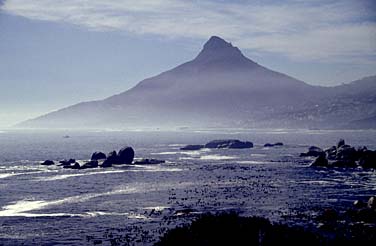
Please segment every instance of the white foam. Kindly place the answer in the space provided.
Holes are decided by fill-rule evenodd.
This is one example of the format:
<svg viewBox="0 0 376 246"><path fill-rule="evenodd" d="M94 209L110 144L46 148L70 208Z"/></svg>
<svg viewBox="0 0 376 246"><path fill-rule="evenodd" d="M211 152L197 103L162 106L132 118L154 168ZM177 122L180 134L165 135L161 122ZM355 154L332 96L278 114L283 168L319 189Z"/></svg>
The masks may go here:
<svg viewBox="0 0 376 246"><path fill-rule="evenodd" d="M14 202L11 204L4 206L0 212L0 217L9 216L24 216L31 217L29 211L44 209L48 207L55 206L68 203L75 203L84 202L97 197L103 196L107 196L117 194L125 194L134 193L138 192L138 189L134 187L131 188L127 187L121 187L118 189L102 193L97 193L75 196L69 197L61 199L49 201L37 200L33 201L27 200L22 200ZM51 215L53 216L70 216L72 215L61 213L56 214ZM43 216L47 216L44 213Z"/></svg>
<svg viewBox="0 0 376 246"><path fill-rule="evenodd" d="M334 182L322 180L305 180L307 181L301 181L300 183L307 184L311 184L326 185L331 184Z"/></svg>
<svg viewBox="0 0 376 246"><path fill-rule="evenodd" d="M143 209L148 210L162 211L170 207L166 206L161 206L163 205L159 206L151 207L146 207Z"/></svg>
<svg viewBox="0 0 376 246"><path fill-rule="evenodd" d="M179 152L182 154L192 156L198 156L204 153L212 151L209 149L201 149L199 150L189 151L185 151Z"/></svg>
<svg viewBox="0 0 376 246"><path fill-rule="evenodd" d="M39 181L52 181L65 179L73 177L85 176L101 174L121 173L126 172L125 170L124 170L115 170L111 171L106 171L94 172L82 173L66 174L58 175L50 177L44 178L46 177L40 177L36 180Z"/></svg>
<svg viewBox="0 0 376 246"><path fill-rule="evenodd" d="M203 160L228 160L235 159L237 158L232 156L216 155L204 155L206 156L201 156L200 159Z"/></svg>
<svg viewBox="0 0 376 246"><path fill-rule="evenodd" d="M198 158L190 157L179 157L179 160L193 160Z"/></svg>
<svg viewBox="0 0 376 246"><path fill-rule="evenodd" d="M131 165L133 166L143 168L138 170L136 169L134 170L132 169L126 171L130 172L174 172L181 171L184 169L172 167L167 167L159 165Z"/></svg>
<svg viewBox="0 0 376 246"><path fill-rule="evenodd" d="M46 171L36 171L34 172L17 173L4 173L0 174L0 179L6 178L14 176L27 175L34 174L43 173Z"/></svg>
<svg viewBox="0 0 376 246"><path fill-rule="evenodd" d="M261 161L254 161L251 160L247 161L239 161L236 163L243 164L264 164L267 162Z"/></svg>
<svg viewBox="0 0 376 246"><path fill-rule="evenodd" d="M175 152L171 151L169 152L164 152L154 153L150 153L153 155L174 155L179 153L180 152Z"/></svg>
<svg viewBox="0 0 376 246"><path fill-rule="evenodd" d="M265 154L251 154L251 156L258 157L264 157L267 155Z"/></svg>

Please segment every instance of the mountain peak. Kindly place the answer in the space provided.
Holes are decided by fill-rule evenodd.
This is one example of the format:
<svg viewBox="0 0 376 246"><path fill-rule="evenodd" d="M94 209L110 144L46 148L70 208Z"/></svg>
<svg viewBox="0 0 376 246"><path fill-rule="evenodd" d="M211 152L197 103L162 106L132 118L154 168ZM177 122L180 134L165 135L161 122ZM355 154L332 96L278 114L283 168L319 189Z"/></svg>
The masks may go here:
<svg viewBox="0 0 376 246"><path fill-rule="evenodd" d="M221 64L228 68L233 67L241 66L245 64L251 64L249 63L255 64L254 62L245 57L239 49L223 39L217 36L213 36L204 44L203 48L196 58L195 61L206 64L210 63Z"/></svg>
<svg viewBox="0 0 376 246"><path fill-rule="evenodd" d="M227 42L223 39L217 36L212 36L204 45L204 50L207 49L217 49L233 47L231 43Z"/></svg>

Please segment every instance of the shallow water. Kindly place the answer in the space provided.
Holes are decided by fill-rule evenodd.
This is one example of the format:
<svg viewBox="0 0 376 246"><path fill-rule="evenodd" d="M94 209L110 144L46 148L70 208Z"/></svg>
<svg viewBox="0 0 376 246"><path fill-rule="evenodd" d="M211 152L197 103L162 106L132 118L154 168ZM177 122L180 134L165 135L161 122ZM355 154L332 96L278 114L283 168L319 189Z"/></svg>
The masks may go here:
<svg viewBox="0 0 376 246"><path fill-rule="evenodd" d="M265 131L229 130L213 131L203 130L191 132L88 132L4 131L0 135L0 240L4 245L24 244L93 244L93 239L102 240L102 245L108 245L115 235L129 236L129 240L139 245L152 244L165 230L190 219L186 209L190 209L191 214L206 212L235 210L243 215L260 215L279 222L295 211L302 211L314 214L319 206L347 206L355 200L365 198L376 193L376 173L369 170L355 169L351 170L315 168L307 167L310 160L297 157L311 145L328 147L336 143L339 138L345 138L347 143L355 146L365 145L372 149L376 147L376 131ZM158 165L123 165L105 169L69 170L54 166L40 166L40 161L47 159L57 160L73 158L80 160L89 159L92 152L117 150L126 145L134 146L136 157L164 159L166 163ZM180 147L186 144L200 144L220 138L237 138L254 142L255 148L242 150L221 150L179 151ZM264 148L263 143L284 142L283 147Z"/></svg>

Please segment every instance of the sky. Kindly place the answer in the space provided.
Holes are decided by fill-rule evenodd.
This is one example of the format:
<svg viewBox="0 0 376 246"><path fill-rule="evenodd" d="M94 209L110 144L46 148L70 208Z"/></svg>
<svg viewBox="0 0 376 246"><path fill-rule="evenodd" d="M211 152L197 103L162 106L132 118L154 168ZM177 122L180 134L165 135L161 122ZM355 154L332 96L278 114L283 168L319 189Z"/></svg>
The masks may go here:
<svg viewBox="0 0 376 246"><path fill-rule="evenodd" d="M284 0L225 1L221 0L105 0L0 0L0 127L6 127L30 118L83 101L98 100L127 90L143 79L172 68L195 57L210 36L218 35L241 49L246 56L262 65L314 85L333 86L376 74L376 0Z"/></svg>

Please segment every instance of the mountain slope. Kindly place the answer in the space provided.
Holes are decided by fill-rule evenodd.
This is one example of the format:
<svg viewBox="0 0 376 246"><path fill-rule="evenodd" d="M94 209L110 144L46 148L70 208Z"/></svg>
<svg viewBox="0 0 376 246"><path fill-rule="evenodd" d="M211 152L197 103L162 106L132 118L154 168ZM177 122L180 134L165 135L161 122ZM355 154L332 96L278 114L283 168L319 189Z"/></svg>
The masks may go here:
<svg viewBox="0 0 376 246"><path fill-rule="evenodd" d="M195 59L154 77L143 80L131 89L122 93L100 101L82 103L21 123L22 127L123 127L146 126L158 127L185 126L215 126L280 127L309 127L326 120L319 117L315 119L306 115L299 116L299 112L303 112L308 108L318 102L323 102L337 93L341 91L343 87L329 89L310 85L281 73L270 70L245 57L238 48L218 37L213 36L209 39Z"/></svg>

